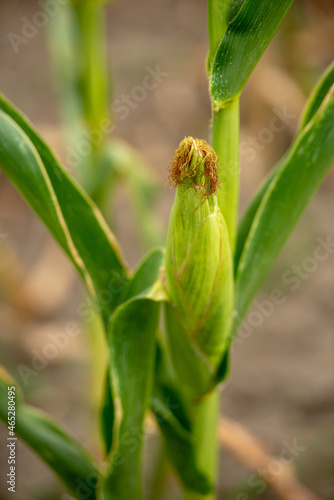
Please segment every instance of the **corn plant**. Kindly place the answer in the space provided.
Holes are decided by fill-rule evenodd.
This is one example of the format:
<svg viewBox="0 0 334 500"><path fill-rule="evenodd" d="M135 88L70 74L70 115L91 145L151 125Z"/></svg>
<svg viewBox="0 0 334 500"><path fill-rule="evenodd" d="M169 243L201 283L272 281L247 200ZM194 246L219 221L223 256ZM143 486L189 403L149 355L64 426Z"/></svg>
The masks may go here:
<svg viewBox="0 0 334 500"><path fill-rule="evenodd" d="M185 500L214 500L217 481L217 423L219 412L219 387L228 375L230 346L256 293L304 209L334 161L334 65L329 67L313 90L304 110L292 145L259 189L238 226L239 158L239 97L250 74L284 18L292 0L246 0L238 3L208 0L209 52L207 63L212 109L212 146L203 140L189 137L182 140L169 165L169 180L176 193L170 217L166 248L152 250L132 272L127 265L117 241L95 205L79 185L66 173L49 148L25 118L2 96L0 100L0 166L45 224L76 267L101 315L110 356L101 411L101 426L105 454L103 464L98 464L80 444L48 416L26 404L21 393L17 395L17 415L15 432L50 466L76 498L121 500L142 498L143 423L148 410L152 413L165 443L166 455L179 480ZM4 369L1 373L1 418L6 421L7 387L16 384Z"/></svg>

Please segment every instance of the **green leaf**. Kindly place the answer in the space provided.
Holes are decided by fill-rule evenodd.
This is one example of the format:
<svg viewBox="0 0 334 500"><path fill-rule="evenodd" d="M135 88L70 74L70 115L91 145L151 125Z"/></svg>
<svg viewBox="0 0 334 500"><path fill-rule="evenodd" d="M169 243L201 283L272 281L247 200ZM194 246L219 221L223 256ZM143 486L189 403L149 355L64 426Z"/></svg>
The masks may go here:
<svg viewBox="0 0 334 500"><path fill-rule="evenodd" d="M4 369L0 367L0 417L7 425L8 413L8 387L16 386L16 395L15 399L16 407L15 435L19 437L28 444L61 479L71 493L78 499L96 500L95 488L100 480L100 474L97 466L94 461L78 442L43 412L23 403L19 388L16 383Z"/></svg>
<svg viewBox="0 0 334 500"><path fill-rule="evenodd" d="M241 8L245 0L208 0L207 4L208 18L209 51L208 58L208 72L210 72L211 60L213 62L216 51L229 23L233 20Z"/></svg>
<svg viewBox="0 0 334 500"><path fill-rule="evenodd" d="M331 88L334 83L334 60L322 75L315 87L312 91L305 105L299 124L298 128L299 132L307 125L319 108L326 97Z"/></svg>
<svg viewBox="0 0 334 500"><path fill-rule="evenodd" d="M138 267L132 279L124 289L121 299L122 303L116 310L111 319L109 329L110 361L110 391L106 387L107 392L103 412L103 424L106 448L111 449L109 458L110 468L106 481L102 489L105 499L141 498L141 466L144 416L149 404L153 383L154 369L155 335L158 328L159 318L159 286L155 286L159 278L163 257L163 249L155 249L148 253Z"/></svg>
<svg viewBox="0 0 334 500"><path fill-rule="evenodd" d="M0 96L0 166L44 222L55 238L69 256L83 277L91 293L100 304L105 325L110 315L118 304L120 295L128 280L128 274L118 244L99 211L83 191L64 171L50 150L25 119Z"/></svg>
<svg viewBox="0 0 334 500"><path fill-rule="evenodd" d="M217 370L216 375L214 382L214 385L217 385L224 381L228 377L230 368L230 353L227 349L223 356Z"/></svg>
<svg viewBox="0 0 334 500"><path fill-rule="evenodd" d="M209 48L209 60L213 57L217 49L220 40L225 32L228 20L230 9L230 0L207 0L208 20Z"/></svg>
<svg viewBox="0 0 334 500"><path fill-rule="evenodd" d="M111 380L115 414L114 443L110 456L110 470L102 488L104 500L126 500L130 498L138 500L142 499L141 474L141 465L144 417L149 404L153 384L155 336L159 320L159 303L149 298L141 297L131 299L118 307L111 319L109 331L109 337L111 357Z"/></svg>
<svg viewBox="0 0 334 500"><path fill-rule="evenodd" d="M110 368L108 367L105 380L104 393L104 397L100 415L100 419L101 429L103 440L105 452L106 456L110 451L112 446L113 438L113 429L115 414L114 401L113 403L111 384L110 377Z"/></svg>
<svg viewBox="0 0 334 500"><path fill-rule="evenodd" d="M234 258L234 272L236 276L241 256L254 219L261 202L271 183L278 173L280 165L272 171L265 180L252 200L243 216L241 221L239 225L238 232L237 243Z"/></svg>
<svg viewBox="0 0 334 500"><path fill-rule="evenodd" d="M293 0L245 0L237 14L228 25L223 37L219 45L213 61L210 84L212 97L218 107L222 107L224 102L231 100L240 94L247 80L281 23Z"/></svg>
<svg viewBox="0 0 334 500"><path fill-rule="evenodd" d="M319 186L334 161L334 100L332 88L313 117L298 135L294 144L282 162L278 172L271 182L262 199L243 248L236 278L236 308L237 314L232 331L232 336L236 331L246 311L259 287L304 209Z"/></svg>
<svg viewBox="0 0 334 500"><path fill-rule="evenodd" d="M272 181L284 166L285 162L285 156L272 171L271 171L254 197L246 211L239 225L237 243L234 261L236 275L240 258L246 241L255 216L263 198ZM325 71L312 91L305 105L299 124L298 131L294 140L295 143L299 135L307 125L319 108L324 100L334 82L334 61Z"/></svg>
<svg viewBox="0 0 334 500"><path fill-rule="evenodd" d="M163 259L163 249L155 249L148 253L144 258L138 267L132 279L125 288L120 300L121 303L128 301L136 297L150 295L155 282L158 280ZM107 379L105 385L105 396L101 411L101 422L102 432L106 453L108 454L112 445L112 437L115 414L115 410L112 397L110 369L108 369Z"/></svg>
<svg viewBox="0 0 334 500"><path fill-rule="evenodd" d="M161 372L161 346L158 345L156 355L156 364L155 383L151 399L151 403L153 411L158 411L159 415L163 413L168 415L171 411L178 421L187 431L191 431L191 421L184 404L176 388L172 386L171 381L161 377L162 373Z"/></svg>
<svg viewBox="0 0 334 500"><path fill-rule="evenodd" d="M121 297L121 302L124 302L134 297L145 295L154 285L158 280L160 276L163 263L164 252L164 248L152 249L146 256L145 256L136 270L133 277L125 289Z"/></svg>

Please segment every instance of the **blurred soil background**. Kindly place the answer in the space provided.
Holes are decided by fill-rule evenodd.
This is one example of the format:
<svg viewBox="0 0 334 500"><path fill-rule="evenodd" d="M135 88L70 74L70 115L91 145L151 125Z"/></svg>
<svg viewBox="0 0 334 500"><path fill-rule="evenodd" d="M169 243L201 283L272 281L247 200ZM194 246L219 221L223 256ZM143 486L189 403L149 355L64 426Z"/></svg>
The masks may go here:
<svg viewBox="0 0 334 500"><path fill-rule="evenodd" d="M279 455L293 441L303 448L293 462L301 482L323 499L334 499L334 251L329 251L325 260L315 263L311 259L320 239L334 238L334 174L333 170L313 200L281 255L258 297L258 304L266 300L274 289L282 290L285 301L267 318L236 344L232 356L231 375L222 392L222 413L240 423L266 444L273 454ZM91 364L92 336L78 314L78 307L85 298L83 286L68 263L39 220L1 172L0 180L0 360L23 385L28 402L47 410L98 456L100 452L90 429L96 418L99 391L94 387L94 402L89 395L92 389ZM108 6L108 50L114 85L112 102L142 83L148 67L169 73L123 120L118 120L113 133L138 148L161 188L155 212L165 233L174 194L165 184L167 177L166 168L180 140L187 134L210 140L210 108L205 63L207 52L206 2L202 0L123 0ZM334 3L329 0L296 0L283 24L246 86L241 102L241 208L242 212L261 181L291 143L305 99L317 79L334 56ZM35 0L0 1L0 90L28 117L61 157L65 158L66 140L62 130L56 92L47 44L47 27L43 28L15 54L7 36L10 31L20 35L24 17L31 19L40 6ZM18 476L16 500L58 500L67 498L60 483L24 444L20 443L18 449ZM219 475L219 498L241 500L252 498L267 500L276 498L269 488L251 487L253 474L222 448ZM134 267L142 254L124 190L120 189L115 200L115 231L121 242L127 259ZM22 380L22 366L31 368L32 358L44 349L52 333L62 332L66 324L71 321L79 324L82 331L52 358L51 353L46 367ZM1 424L1 464L0 499L10 499L5 482L7 452L5 445L6 428ZM180 498L171 479L167 491L161 498L171 500ZM303 277L289 284L282 276L296 277L294 265L303 267ZM273 123L282 125L279 131L273 129Z"/></svg>

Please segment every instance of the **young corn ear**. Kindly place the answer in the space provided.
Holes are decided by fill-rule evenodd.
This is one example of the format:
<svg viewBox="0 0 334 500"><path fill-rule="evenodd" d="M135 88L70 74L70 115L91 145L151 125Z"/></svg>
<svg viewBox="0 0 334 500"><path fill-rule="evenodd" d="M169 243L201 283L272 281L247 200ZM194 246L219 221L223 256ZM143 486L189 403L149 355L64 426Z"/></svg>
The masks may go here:
<svg viewBox="0 0 334 500"><path fill-rule="evenodd" d="M167 337L171 353L172 363L176 374L183 382L192 396L198 396L208 391L211 387L213 376L227 346L229 329L231 324L233 303L233 288L232 259L227 228L223 217L218 207L215 193L219 185L218 170L219 163L217 155L205 141L188 137L181 142L169 167L171 184L176 190L175 202L171 212L168 234L165 267L165 287L171 303L166 308Z"/></svg>

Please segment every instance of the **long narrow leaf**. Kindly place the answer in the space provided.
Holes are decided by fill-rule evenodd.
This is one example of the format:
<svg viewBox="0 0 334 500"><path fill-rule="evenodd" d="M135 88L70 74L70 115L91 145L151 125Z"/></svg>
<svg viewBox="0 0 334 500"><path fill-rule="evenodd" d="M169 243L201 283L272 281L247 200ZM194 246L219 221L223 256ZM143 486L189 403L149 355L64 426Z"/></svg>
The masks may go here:
<svg viewBox="0 0 334 500"><path fill-rule="evenodd" d="M209 45L209 62L214 55L217 49L219 42L223 35L225 31L229 17L231 6L229 0L207 0L208 23Z"/></svg>
<svg viewBox="0 0 334 500"><path fill-rule="evenodd" d="M44 222L59 243L72 260L84 278L91 292L100 302L105 324L118 303L120 294L128 281L127 271L116 240L96 207L83 191L64 171L50 150L28 123L13 107L0 96L0 166Z"/></svg>
<svg viewBox="0 0 334 500"><path fill-rule="evenodd" d="M274 178L279 174L281 168L284 168L286 155L269 174L256 194L247 209L239 225L237 242L234 261L236 275L240 258L255 216L257 211L266 192ZM299 124L298 130L293 144L290 149L294 147L299 135L307 125L319 108L324 100L334 82L334 61L325 71L313 89L305 105Z"/></svg>
<svg viewBox="0 0 334 500"><path fill-rule="evenodd" d="M234 323L232 334L236 331L252 299L301 214L334 162L334 98L332 89L329 93L320 107L308 124L298 136L296 142L283 162L278 174L274 177L261 202L246 240L240 260L236 280L237 299L236 304L237 316Z"/></svg>
<svg viewBox="0 0 334 500"><path fill-rule="evenodd" d="M15 386L15 436L10 437L7 443L16 443L16 435L27 443L38 455L60 478L72 494L79 499L96 500L95 487L100 479L100 474L97 466L94 461L78 442L43 412L24 403L17 384L4 369L0 367L0 417L7 425L8 413L8 387Z"/></svg>
<svg viewBox="0 0 334 500"><path fill-rule="evenodd" d="M155 249L148 253L142 261L135 272L133 277L125 288L120 299L121 303L128 301L136 297L146 297L145 290L149 294L152 287L159 277L160 269L163 259L163 249ZM111 380L110 367L108 370L107 379L105 385L105 394L101 412L101 425L106 454L110 452L113 440L113 427L115 419L115 409L112 396Z"/></svg>
<svg viewBox="0 0 334 500"><path fill-rule="evenodd" d="M300 119L298 130L301 131L309 122L313 117L318 110L334 83L334 60L322 75L312 91L305 105L302 115Z"/></svg>
<svg viewBox="0 0 334 500"><path fill-rule="evenodd" d="M160 248L152 250L145 256L136 270L133 277L124 290L121 299L121 303L132 298L144 295L148 292L157 281L161 272L161 267L163 263L164 249Z"/></svg>
<svg viewBox="0 0 334 500"><path fill-rule="evenodd" d="M211 92L214 102L221 104L239 95L251 73L280 25L293 0L245 0L237 14L228 26L220 43L212 65L211 82Z"/></svg>
<svg viewBox="0 0 334 500"><path fill-rule="evenodd" d="M279 172L279 167L271 171L255 195L247 208L246 212L243 216L238 228L237 243L235 251L234 260L234 272L236 276L241 256L251 228L258 209L264 196L267 191L273 180Z"/></svg>

